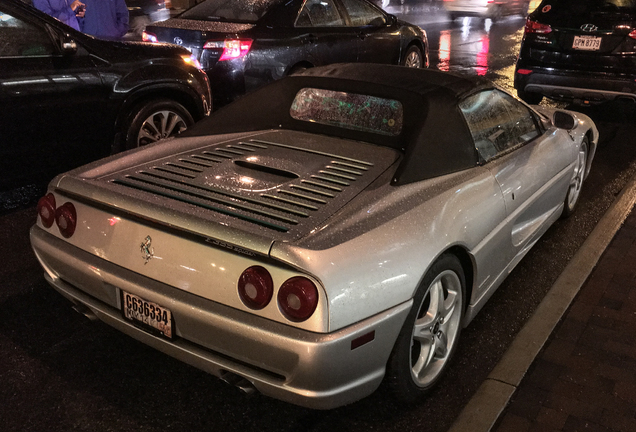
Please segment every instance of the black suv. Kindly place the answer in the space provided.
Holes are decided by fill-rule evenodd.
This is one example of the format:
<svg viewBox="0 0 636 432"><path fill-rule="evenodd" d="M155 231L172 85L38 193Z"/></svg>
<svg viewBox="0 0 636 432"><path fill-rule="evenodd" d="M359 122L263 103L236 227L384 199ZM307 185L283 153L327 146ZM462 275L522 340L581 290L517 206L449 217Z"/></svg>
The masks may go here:
<svg viewBox="0 0 636 432"><path fill-rule="evenodd" d="M636 0L543 0L534 12L529 15L515 71L514 85L520 98L529 103L539 103L543 96L572 103L586 105L617 99L636 100Z"/></svg>
<svg viewBox="0 0 636 432"><path fill-rule="evenodd" d="M208 78L186 49L171 45L154 45L137 42L119 42L100 40L80 33L19 0L0 0L0 127L0 191L49 180L55 174L118 151L146 144L175 135L209 113L211 102Z"/></svg>

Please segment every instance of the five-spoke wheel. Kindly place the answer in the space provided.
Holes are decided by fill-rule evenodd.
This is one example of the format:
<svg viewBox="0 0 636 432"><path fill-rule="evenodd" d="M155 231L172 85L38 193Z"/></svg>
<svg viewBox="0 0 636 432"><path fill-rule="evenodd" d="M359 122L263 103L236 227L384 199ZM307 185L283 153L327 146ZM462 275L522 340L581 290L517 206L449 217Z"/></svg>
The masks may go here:
<svg viewBox="0 0 636 432"><path fill-rule="evenodd" d="M437 383L447 368L456 349L461 331L465 300L465 278L463 268L458 258L451 254L444 254L433 264L423 279L414 298L413 307L400 332L387 366L387 384L397 397L406 402L415 401Z"/></svg>
<svg viewBox="0 0 636 432"><path fill-rule="evenodd" d="M562 213L562 217L565 218L569 217L574 211L579 200L586 171L589 147L588 140L586 136L581 143L579 150L575 168L564 203L564 208Z"/></svg>

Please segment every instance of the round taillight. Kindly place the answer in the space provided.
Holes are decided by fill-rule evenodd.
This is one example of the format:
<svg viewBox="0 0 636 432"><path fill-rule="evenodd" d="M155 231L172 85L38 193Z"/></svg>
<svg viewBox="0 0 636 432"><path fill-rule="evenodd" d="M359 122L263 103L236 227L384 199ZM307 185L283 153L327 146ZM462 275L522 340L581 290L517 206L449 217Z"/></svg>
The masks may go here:
<svg viewBox="0 0 636 432"><path fill-rule="evenodd" d="M68 202L56 209L55 215L55 220L60 232L65 238L69 238L74 234L76 226L77 221L77 217L75 208L73 204Z"/></svg>
<svg viewBox="0 0 636 432"><path fill-rule="evenodd" d="M55 220L56 208L56 203L55 198L53 194L49 193L38 201L37 207L37 211L41 221L44 227L49 228L52 226Z"/></svg>
<svg viewBox="0 0 636 432"><path fill-rule="evenodd" d="M303 277L292 277L283 283L278 292L278 300L279 306L282 312L289 320L297 322L303 321L309 318L314 312L318 303L318 291L314 283L308 279Z"/></svg>
<svg viewBox="0 0 636 432"><path fill-rule="evenodd" d="M266 269L260 266L252 266L245 270L241 275L238 282L238 290L240 298L246 306L252 309L262 309L269 303L273 295L273 284L272 277Z"/></svg>

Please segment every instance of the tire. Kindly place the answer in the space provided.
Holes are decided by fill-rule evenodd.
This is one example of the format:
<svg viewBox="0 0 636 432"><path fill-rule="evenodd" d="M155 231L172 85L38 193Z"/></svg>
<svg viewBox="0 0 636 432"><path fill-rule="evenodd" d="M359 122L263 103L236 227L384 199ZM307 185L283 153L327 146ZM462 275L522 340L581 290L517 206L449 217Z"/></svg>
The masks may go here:
<svg viewBox="0 0 636 432"><path fill-rule="evenodd" d="M423 66L423 57L422 52L418 46L414 45L409 46L401 63L403 67L422 68Z"/></svg>
<svg viewBox="0 0 636 432"><path fill-rule="evenodd" d="M128 125L124 132L125 142L125 149L135 148L153 143L170 137L174 137L194 124L194 120L192 116L182 105L175 101L168 99L154 99L139 105L133 112L129 118Z"/></svg>
<svg viewBox="0 0 636 432"><path fill-rule="evenodd" d="M566 218L570 217L574 212L579 201L582 186L585 176L589 151L589 142L586 136L581 143L579 150L575 169L565 198L563 211L561 217Z"/></svg>
<svg viewBox="0 0 636 432"><path fill-rule="evenodd" d="M433 264L423 279L415 295L412 308L399 334L387 365L386 383L390 391L400 400L407 403L412 403L418 400L437 384L447 369L456 349L461 331L461 327L464 310L466 286L463 269L457 257L451 254L444 254Z"/></svg>
<svg viewBox="0 0 636 432"><path fill-rule="evenodd" d="M309 69L309 67L304 65L295 65L295 66L291 68L288 74L289 76L299 74Z"/></svg>
<svg viewBox="0 0 636 432"><path fill-rule="evenodd" d="M540 93L528 92L518 89L517 92L518 97L525 102L531 105L536 105L540 103L543 99L544 96Z"/></svg>
<svg viewBox="0 0 636 432"><path fill-rule="evenodd" d="M491 19L492 23L500 22L504 14L501 6L497 6L490 15L489 18Z"/></svg>

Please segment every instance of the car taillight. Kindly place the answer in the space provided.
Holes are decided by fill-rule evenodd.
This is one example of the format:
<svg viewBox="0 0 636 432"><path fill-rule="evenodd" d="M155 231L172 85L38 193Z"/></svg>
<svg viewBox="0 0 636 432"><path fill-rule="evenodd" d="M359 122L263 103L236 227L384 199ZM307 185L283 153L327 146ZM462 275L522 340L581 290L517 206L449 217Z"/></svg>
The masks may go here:
<svg viewBox="0 0 636 432"><path fill-rule="evenodd" d="M157 36L154 34L144 31L143 30L142 36L142 40L148 42L157 43L158 41Z"/></svg>
<svg viewBox="0 0 636 432"><path fill-rule="evenodd" d="M528 75L532 73L533 71L530 69L518 69L516 72L519 74L524 75Z"/></svg>
<svg viewBox="0 0 636 432"><path fill-rule="evenodd" d="M635 39L636 39L636 29L634 30L632 30L628 35L630 38Z"/></svg>
<svg viewBox="0 0 636 432"><path fill-rule="evenodd" d="M38 201L37 208L37 212L44 227L49 228L52 226L55 220L56 208L56 203L55 198L53 194L49 193Z"/></svg>
<svg viewBox="0 0 636 432"><path fill-rule="evenodd" d="M59 229L61 234L66 238L70 237L74 234L76 226L77 220L77 216L75 208L73 204L68 202L58 208L55 212L55 221Z"/></svg>
<svg viewBox="0 0 636 432"><path fill-rule="evenodd" d="M281 312L290 320L297 322L304 321L310 317L314 312L318 303L318 291L314 283L308 279L303 277L298 276L291 278L284 282L279 290L277 298Z"/></svg>
<svg viewBox="0 0 636 432"><path fill-rule="evenodd" d="M273 282L271 276L267 270L260 266L252 266L244 271L239 278L238 285L238 290L240 298L247 307L258 310L264 308L270 301L273 295Z"/></svg>
<svg viewBox="0 0 636 432"><path fill-rule="evenodd" d="M528 34L534 33L541 34L549 34L552 30L550 26L545 24L539 23L533 20L527 19L525 27L525 33Z"/></svg>
<svg viewBox="0 0 636 432"><path fill-rule="evenodd" d="M219 59L221 61L236 59L247 55L251 47L253 40L249 39L227 39L223 41L207 41L202 49L224 49Z"/></svg>

